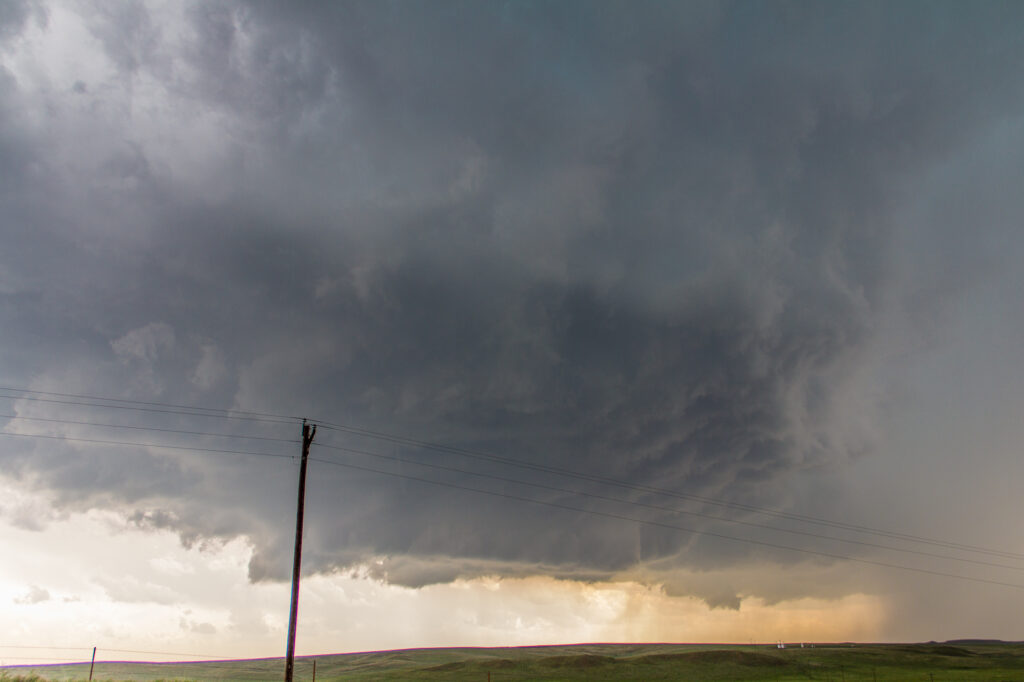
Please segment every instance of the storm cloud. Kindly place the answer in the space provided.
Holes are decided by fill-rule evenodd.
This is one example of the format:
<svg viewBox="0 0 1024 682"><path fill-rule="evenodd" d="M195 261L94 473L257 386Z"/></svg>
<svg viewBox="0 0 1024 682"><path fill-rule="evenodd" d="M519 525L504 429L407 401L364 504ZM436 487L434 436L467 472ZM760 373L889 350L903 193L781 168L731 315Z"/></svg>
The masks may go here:
<svg viewBox="0 0 1024 682"><path fill-rule="evenodd" d="M81 62L61 61L40 36L70 27L76 5L4 9L0 19L0 172L4 248L0 257L1 362L8 384L46 390L310 417L598 477L751 505L790 508L795 477L838 468L875 452L887 396L882 374L892 355L917 348L949 298L936 279L944 269L900 270L921 239L948 255L955 224L907 225L921 178L984 143L993 128L1021 121L1022 7L1016 4L862 3L839 6L780 3L350 3L112 5L86 14ZM799 557L680 532L312 462L306 566L312 571L353 570L412 586L482 575L549 575L597 579L648 566L657 573ZM68 509L118 504L139 527L172 528L188 543L246 537L254 544L250 579L285 579L290 564L294 468L285 462L11 439L2 451L5 473L53 494ZM452 484L695 528L719 528L714 522L553 491L552 486L651 504L661 498L645 493L321 428L313 456ZM66 407L21 401L19 416L67 416ZM550 486L545 489L417 465L424 462ZM256 425L248 434L296 438L293 425ZM981 270L988 247L967 245L956 253ZM364 449L396 459L378 462L324 446ZM734 594L709 585L711 602L736 606ZM196 426L195 418L160 416L164 427ZM39 433L24 420L6 430ZM124 416L152 426L157 416Z"/></svg>

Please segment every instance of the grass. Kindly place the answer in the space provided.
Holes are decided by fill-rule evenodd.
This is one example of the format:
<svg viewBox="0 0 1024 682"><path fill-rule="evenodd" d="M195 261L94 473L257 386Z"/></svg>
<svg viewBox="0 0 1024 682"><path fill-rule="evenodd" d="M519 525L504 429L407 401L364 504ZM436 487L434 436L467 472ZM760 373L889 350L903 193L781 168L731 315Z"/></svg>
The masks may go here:
<svg viewBox="0 0 1024 682"><path fill-rule="evenodd" d="M389 680L482 681L502 682L544 680L550 682L632 680L691 680L695 682L803 682L811 679L823 682L1024 682L1024 643L965 642L940 644L823 644L779 650L772 646L643 644L639 645L587 645L511 648L464 648L412 650L316 657L318 682L338 680ZM280 680L283 676L283 659L191 663L97 663L93 680L163 682ZM9 668L0 674L0 682L44 682L87 679L88 663L84 664ZM312 657L296 659L296 680L312 680Z"/></svg>

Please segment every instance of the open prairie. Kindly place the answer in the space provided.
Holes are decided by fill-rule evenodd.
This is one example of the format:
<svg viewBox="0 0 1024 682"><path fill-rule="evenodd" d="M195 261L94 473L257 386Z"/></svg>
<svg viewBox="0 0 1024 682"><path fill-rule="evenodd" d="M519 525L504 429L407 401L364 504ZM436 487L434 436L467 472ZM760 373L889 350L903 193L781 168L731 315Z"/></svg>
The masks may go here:
<svg viewBox="0 0 1024 682"><path fill-rule="evenodd" d="M793 682L811 680L838 682L870 681L875 682L1024 681L1024 643L961 641L919 644L840 644L790 645L784 650L771 645L600 644L544 647L427 649L316 656L316 680L439 680L468 681L683 680L724 682L755 681ZM194 663L96 663L95 680L153 681L190 680L244 681L281 679L284 666L282 658ZM6 682L54 680L82 680L88 677L88 663L72 665L7 668L1 678ZM297 660L296 680L313 680L313 656Z"/></svg>

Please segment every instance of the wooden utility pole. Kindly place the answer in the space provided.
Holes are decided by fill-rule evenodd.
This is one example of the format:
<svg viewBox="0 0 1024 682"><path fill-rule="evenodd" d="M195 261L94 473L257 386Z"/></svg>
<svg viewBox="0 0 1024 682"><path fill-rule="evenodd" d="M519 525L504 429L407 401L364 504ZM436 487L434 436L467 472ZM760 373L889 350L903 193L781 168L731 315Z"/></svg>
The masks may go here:
<svg viewBox="0 0 1024 682"><path fill-rule="evenodd" d="M90 667L89 678L88 678L90 682L92 681L96 654L96 647L93 647L92 657Z"/></svg>
<svg viewBox="0 0 1024 682"><path fill-rule="evenodd" d="M295 542L293 565L291 598L285 676L285 682L293 682L296 631L299 590L304 504L305 482L309 449L316 432L316 425L311 426L303 418L302 431L302 449L299 478Z"/></svg>

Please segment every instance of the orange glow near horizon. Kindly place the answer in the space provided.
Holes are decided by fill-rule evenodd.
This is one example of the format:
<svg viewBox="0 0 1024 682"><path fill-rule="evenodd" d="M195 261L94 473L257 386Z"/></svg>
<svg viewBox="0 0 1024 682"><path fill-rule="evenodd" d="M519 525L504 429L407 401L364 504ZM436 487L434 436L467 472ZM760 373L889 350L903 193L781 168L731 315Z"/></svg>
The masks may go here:
<svg viewBox="0 0 1024 682"><path fill-rule="evenodd" d="M311 576L303 579L298 644L299 655L416 648L463 646L492 647L607 642L717 642L832 641L877 639L887 619L885 600L862 593L831 599L806 597L769 603L758 597L743 598L738 609L712 608L697 597L668 595L662 587L629 580L610 582L581 582L541 576L510 578L483 577L415 588L401 587L358 576L337 574ZM125 530L110 513L90 512L50 521L45 532L3 527L3 541L21 561L0 567L0 601L12 606L0 611L0 622L10 645L25 647L43 644L151 651L188 652L226 658L254 658L282 656L287 624L288 584L248 582L246 571L252 548L243 540L201 549L183 547L174 533ZM58 565L52 561L52 547L60 546L65 560ZM25 652L9 648L0 654L20 658ZM183 660L179 657L148 656L152 660ZM106 577L116 572L123 577L113 583Z"/></svg>

